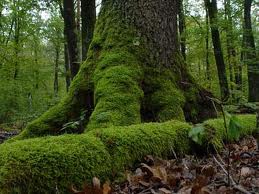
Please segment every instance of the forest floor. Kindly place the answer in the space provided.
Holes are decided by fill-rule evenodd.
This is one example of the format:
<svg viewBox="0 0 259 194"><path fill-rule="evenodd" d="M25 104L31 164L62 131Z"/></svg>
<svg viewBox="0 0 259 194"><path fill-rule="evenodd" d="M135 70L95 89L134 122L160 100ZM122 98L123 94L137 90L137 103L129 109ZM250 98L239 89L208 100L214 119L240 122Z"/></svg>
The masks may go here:
<svg viewBox="0 0 259 194"><path fill-rule="evenodd" d="M4 142L6 140L16 135L18 135L19 131L20 130L13 130L7 131L4 129L0 127L0 144Z"/></svg>
<svg viewBox="0 0 259 194"><path fill-rule="evenodd" d="M226 145L226 147L222 152L202 157L198 157L191 155L186 156L183 158L179 158L168 160L164 160L150 156L146 156L141 164L133 171L126 172L126 182L119 184L113 184L105 183L101 188L100 185L99 179L95 178L93 180L93 186L85 186L84 191L77 191L73 188L71 193L84 194L170 194L174 193L187 194L215 194L219 193L223 194L242 193L250 194L259 193L259 153L257 140L253 137L249 136L236 143Z"/></svg>
<svg viewBox="0 0 259 194"><path fill-rule="evenodd" d="M143 159L143 163L139 163L134 170L125 172L125 180L122 184L111 183L105 183L102 187L98 178L93 178L93 185L86 185L83 191L79 191L72 187L71 188L71 193L78 194L170 194L174 193L185 194L215 194L219 193L226 194L239 193L254 194L259 193L259 148L258 141L252 136L248 136L238 142L226 145L224 150L219 153L211 154L207 154L201 158L201 156L187 155L184 157L177 157L175 153L174 159L164 160L151 156L147 156ZM9 138L18 134L18 131L5 131L0 128L0 143Z"/></svg>

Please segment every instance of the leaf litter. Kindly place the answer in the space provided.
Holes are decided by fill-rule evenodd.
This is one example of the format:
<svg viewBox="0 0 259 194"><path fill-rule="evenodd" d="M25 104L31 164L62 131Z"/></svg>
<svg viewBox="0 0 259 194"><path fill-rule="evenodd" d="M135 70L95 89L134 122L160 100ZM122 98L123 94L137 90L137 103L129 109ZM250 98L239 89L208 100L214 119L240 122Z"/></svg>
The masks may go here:
<svg viewBox="0 0 259 194"><path fill-rule="evenodd" d="M126 181L120 184L111 184L107 182L101 186L100 180L95 177L92 185L86 185L83 191L78 191L73 187L71 187L71 193L78 194L170 194L174 193L185 194L215 194L219 193L224 194L244 193L251 194L259 193L259 153L257 140L252 136L248 136L237 143L233 143L226 146L228 148L219 153L201 158L193 155L188 155L183 158L179 158L168 160L164 160L150 156L146 156L141 164L133 171L125 171Z"/></svg>

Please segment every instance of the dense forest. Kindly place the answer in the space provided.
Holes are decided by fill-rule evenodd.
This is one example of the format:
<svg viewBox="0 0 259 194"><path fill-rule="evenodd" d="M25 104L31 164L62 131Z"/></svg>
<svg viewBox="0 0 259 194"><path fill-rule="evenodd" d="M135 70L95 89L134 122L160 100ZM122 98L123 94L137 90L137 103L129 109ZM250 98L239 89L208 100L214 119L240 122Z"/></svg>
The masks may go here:
<svg viewBox="0 0 259 194"><path fill-rule="evenodd" d="M87 194L130 193L156 193L160 194L175 193L259 193L258 145L259 137L259 53L258 2L251 0L113 0L30 0L0 0L0 160L0 193L83 193ZM161 170L166 163L173 158L182 161L178 169L186 165L183 161L188 160L187 153L198 157L211 156L214 164L210 160L195 162L195 165L203 163L212 167L218 165L226 175L226 189L211 187L218 172L215 176L200 174L212 182L204 184L197 175L195 186L186 185L186 177L184 183L171 183L168 177L177 177L168 169ZM244 153L250 154L249 167L243 166L242 157ZM142 172L126 177L125 171L138 168ZM250 185L241 183L244 177L250 177ZM239 183L238 178L231 176L231 169L241 176ZM240 155L239 162L234 164L232 155ZM146 162L141 168L137 167L144 158ZM121 184L127 180L127 187Z"/></svg>

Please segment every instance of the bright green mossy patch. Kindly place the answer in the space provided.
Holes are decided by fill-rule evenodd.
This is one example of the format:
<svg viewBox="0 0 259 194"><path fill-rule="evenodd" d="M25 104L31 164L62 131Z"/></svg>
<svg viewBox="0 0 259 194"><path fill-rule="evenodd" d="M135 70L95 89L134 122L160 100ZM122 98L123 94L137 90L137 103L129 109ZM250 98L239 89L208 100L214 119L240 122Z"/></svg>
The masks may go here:
<svg viewBox="0 0 259 194"><path fill-rule="evenodd" d="M217 149L221 149L223 146L223 141L227 139L226 130L224 126L224 122L223 119L211 119L209 120L204 122L204 125L207 130L207 134L208 138L204 141L209 142ZM256 116L254 115L237 115L238 120L241 125L240 136L248 135L253 134L256 130ZM229 120L228 118L226 122L227 124L228 127Z"/></svg>
<svg viewBox="0 0 259 194"><path fill-rule="evenodd" d="M37 194L46 193L67 193L69 187L74 184L81 188L84 181L90 181L93 176L96 176L106 178L111 174L111 160L110 156L102 142L97 140L94 136L84 135L77 136L73 135L63 135L65 136L40 138L20 141L1 145L0 152L0 194L17 193L33 193Z"/></svg>
<svg viewBox="0 0 259 194"><path fill-rule="evenodd" d="M143 92L140 85L144 75L141 66L141 60L143 47L139 41L139 45L133 44L137 37L133 28L125 22L115 10L110 11L106 10L101 12L94 39L92 44L97 48L99 48L99 58L93 75L94 85L94 91L95 107L90 119L89 123L87 126L87 130L96 128L114 126L123 126L140 123L141 121L140 109L143 96Z"/></svg>
<svg viewBox="0 0 259 194"><path fill-rule="evenodd" d="M90 132L89 133L99 137L101 141L105 144L108 150L111 155L115 171L121 171L125 169L123 167L127 168L135 162L141 159L146 155L149 154L157 156L165 157L171 154L173 150L179 154L187 153L190 149L189 145L188 132L191 126L185 123L178 121L170 121L163 123L147 123L134 125L123 127L115 127L104 129L95 130Z"/></svg>
<svg viewBox="0 0 259 194"><path fill-rule="evenodd" d="M183 111L183 107L185 102L185 98L181 90L176 86L176 82L175 77L176 77L173 72L170 68L163 68L145 67L145 78L144 82L145 92L145 97L144 101L143 106L146 112L152 112L153 116L152 120L157 121L163 122L168 120L175 119L183 121L185 120Z"/></svg>

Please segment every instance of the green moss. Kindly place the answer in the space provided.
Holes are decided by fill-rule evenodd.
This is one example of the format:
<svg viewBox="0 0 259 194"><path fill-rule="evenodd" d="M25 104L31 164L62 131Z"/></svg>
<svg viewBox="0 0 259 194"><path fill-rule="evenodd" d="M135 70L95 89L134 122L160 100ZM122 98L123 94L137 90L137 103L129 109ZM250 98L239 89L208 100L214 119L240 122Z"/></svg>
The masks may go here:
<svg viewBox="0 0 259 194"><path fill-rule="evenodd" d="M191 125L178 121L170 121L163 123L150 123L119 127L112 127L99 129L80 135L66 135L55 137L49 137L32 139L13 142L0 145L0 193L55 193L57 187L60 193L66 193L68 188L71 184L75 184L79 188L84 182L89 182L94 175L104 180L115 178L125 170L131 167L145 156L151 154L155 156L159 156L166 157L172 154L173 149L178 155L187 153L192 150L192 144L188 137L188 133L191 128ZM222 148L222 142L225 138L223 123L223 119L213 119L205 122L207 128L206 139L212 143L218 148ZM238 117L243 127L241 135L250 134L255 131L255 115L242 115ZM206 141L202 149L206 150L207 143ZM207 133L212 130L214 133Z"/></svg>
<svg viewBox="0 0 259 194"><path fill-rule="evenodd" d="M223 146L223 141L227 139L226 130L224 126L224 122L222 118L218 119L211 119L207 121L204 122L204 126L206 127L207 131L207 137L205 141L209 142L217 149L221 149ZM240 135L241 137L245 135L253 134L256 130L256 116L254 115L237 115L238 120L242 127L240 133L241 131ZM229 122L227 119L227 127Z"/></svg>
<svg viewBox="0 0 259 194"><path fill-rule="evenodd" d="M135 162L141 160L145 156L149 154L156 156L163 156L165 157L172 154L172 149L179 154L183 153L187 153L190 149L189 145L188 132L191 127L187 124L179 121L170 121L163 123L150 123L140 124L123 127L114 127L105 129L101 129L90 132L91 134L95 134L106 146L108 150L111 155L113 163L113 171L118 172L122 172L127 168L131 167Z"/></svg>
<svg viewBox="0 0 259 194"><path fill-rule="evenodd" d="M95 176L104 178L111 174L111 159L109 154L106 150L104 145L93 136L85 135L78 136L72 135L65 135L65 136L41 138L19 141L13 143L1 145L0 152L0 193L6 194L11 193L63 193L67 193L69 187L73 184L80 188L85 181L89 182L91 178Z"/></svg>
<svg viewBox="0 0 259 194"><path fill-rule="evenodd" d="M152 154L156 156L168 156L173 149L178 153L185 153L190 150L187 136L190 125L176 121L171 121L164 123L154 123L134 125L127 127L113 127L90 132L82 135L65 135L57 137L49 137L18 141L11 143L0 145L0 193L8 194L9 193L54 193L56 188L62 193L66 193L68 187L73 184L80 186L85 182L90 182L92 177L97 176L103 180L118 174L124 172L124 168L129 168L136 162L148 154Z"/></svg>
<svg viewBox="0 0 259 194"><path fill-rule="evenodd" d="M143 94L140 84L143 78L143 72L141 66L141 52L142 46L138 45L134 45L134 41L136 38L136 34L133 28L121 19L120 15L114 10L106 11L101 13L94 40L92 44L96 47L100 47L99 58L93 75L94 85L94 95L95 107L87 126L87 130L103 127L116 126L124 126L139 123L141 122L141 118L140 111Z"/></svg>
<svg viewBox="0 0 259 194"><path fill-rule="evenodd" d="M181 90L176 86L176 82L174 74L170 69L163 68L157 69L150 67L146 67L145 70L145 97L144 108L147 111L153 112L153 120L162 122L167 121L173 119L184 121L184 116L183 109L185 98Z"/></svg>

